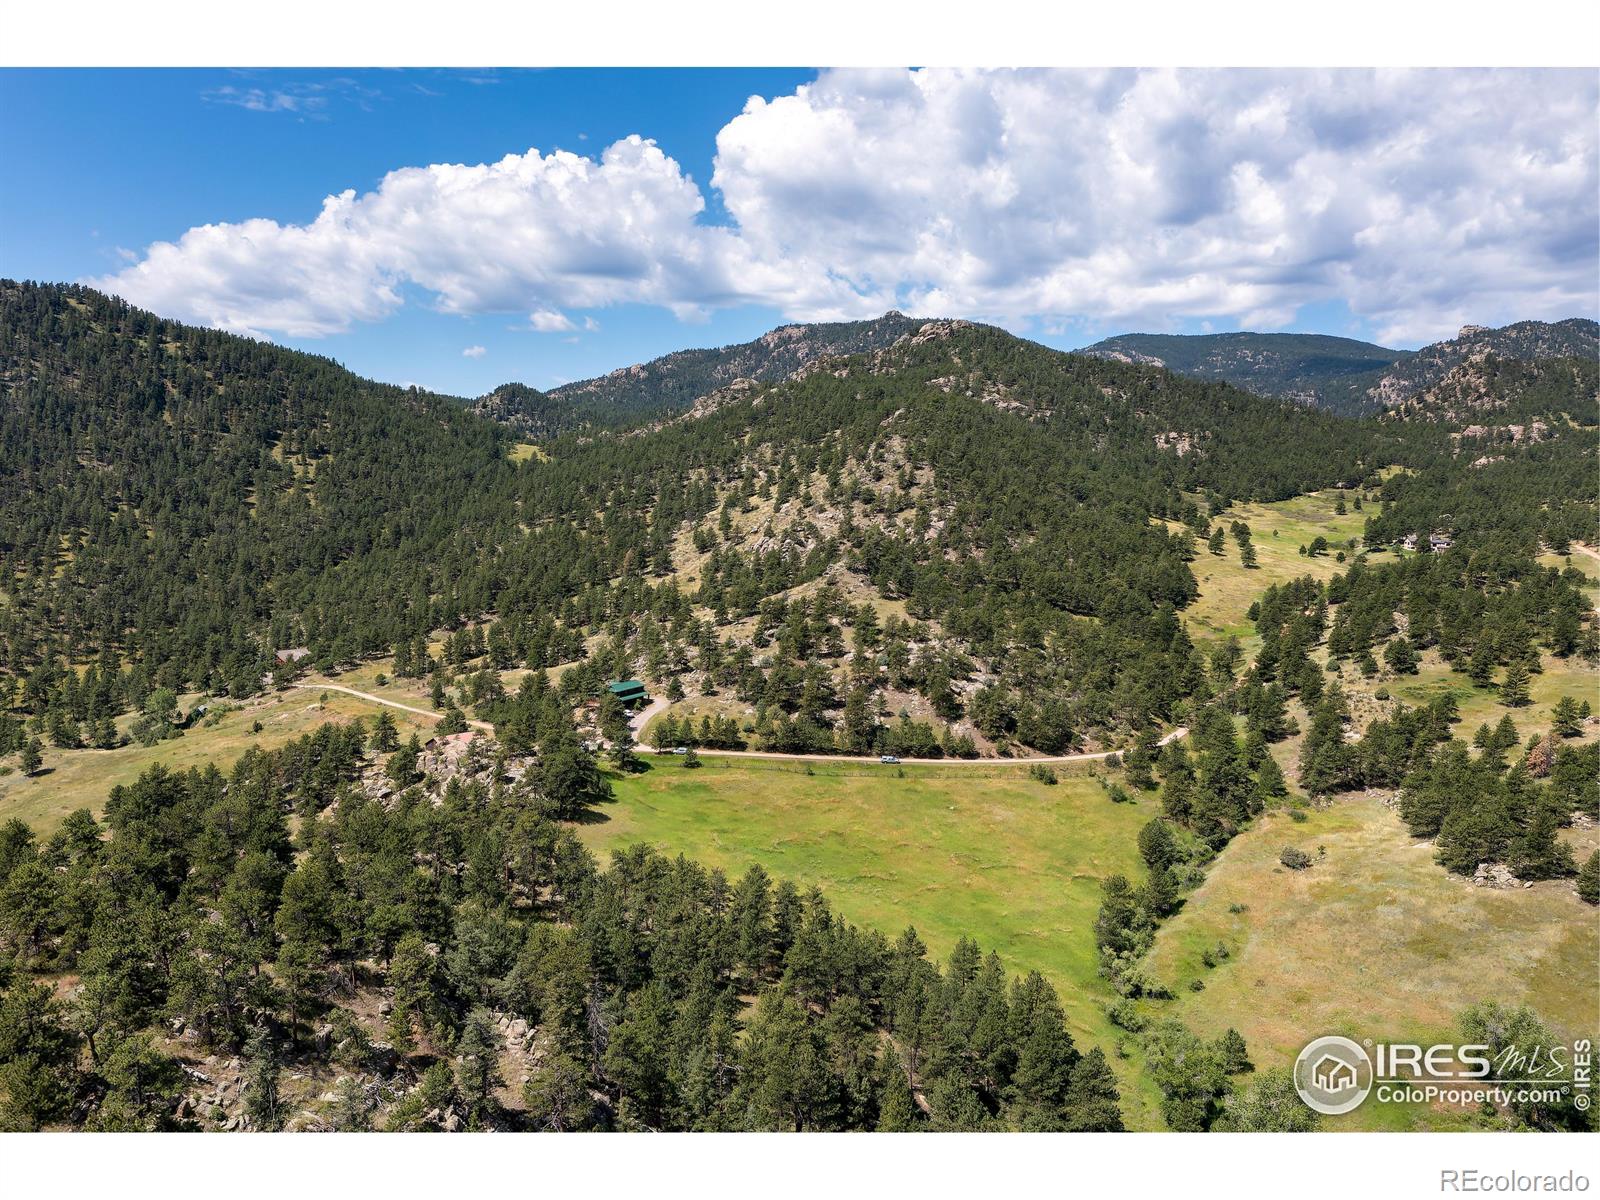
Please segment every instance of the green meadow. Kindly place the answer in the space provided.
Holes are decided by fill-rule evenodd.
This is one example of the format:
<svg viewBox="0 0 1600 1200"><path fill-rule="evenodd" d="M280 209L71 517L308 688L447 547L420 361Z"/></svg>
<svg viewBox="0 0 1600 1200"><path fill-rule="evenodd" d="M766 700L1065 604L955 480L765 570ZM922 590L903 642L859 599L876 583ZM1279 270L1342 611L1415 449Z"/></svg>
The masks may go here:
<svg viewBox="0 0 1600 1200"><path fill-rule="evenodd" d="M579 835L597 853L645 842L737 875L757 863L774 876L820 887L843 918L893 937L913 925L936 958L944 956L963 934L998 953L1010 974L1038 969L1059 988L1075 1036L1110 1049L1116 1037L1102 1010L1113 996L1098 973L1093 930L1103 877L1120 872L1138 881L1144 874L1135 846L1138 829L1156 813L1155 803L1116 804L1090 773L1063 774L1054 787L1029 779L1022 768L884 767L816 763L810 770L786 763L707 757L698 770L659 760L638 775L612 778L616 797ZM1132 1126L1151 1127L1155 1099L1124 1070L1127 1118Z"/></svg>

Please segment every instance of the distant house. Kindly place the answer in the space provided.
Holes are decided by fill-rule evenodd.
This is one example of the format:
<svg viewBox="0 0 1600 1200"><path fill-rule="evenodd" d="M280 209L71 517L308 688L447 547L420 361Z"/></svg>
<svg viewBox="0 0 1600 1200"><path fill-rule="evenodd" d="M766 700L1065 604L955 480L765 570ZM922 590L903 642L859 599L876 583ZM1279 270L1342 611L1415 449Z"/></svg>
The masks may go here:
<svg viewBox="0 0 1600 1200"><path fill-rule="evenodd" d="M1429 535L1429 545L1433 553L1442 553L1450 549L1453 544L1453 540L1448 534L1435 532Z"/></svg>
<svg viewBox="0 0 1600 1200"><path fill-rule="evenodd" d="M1418 539L1416 533L1412 533L1404 536L1401 543L1404 549L1409 550L1416 550Z"/></svg>
<svg viewBox="0 0 1600 1200"><path fill-rule="evenodd" d="M607 690L626 706L646 703L649 698L644 684L637 680L624 680L607 683Z"/></svg>
<svg viewBox="0 0 1600 1200"><path fill-rule="evenodd" d="M309 649L304 647L294 647L279 650L275 652L275 658L279 663L292 662L297 662L309 656Z"/></svg>

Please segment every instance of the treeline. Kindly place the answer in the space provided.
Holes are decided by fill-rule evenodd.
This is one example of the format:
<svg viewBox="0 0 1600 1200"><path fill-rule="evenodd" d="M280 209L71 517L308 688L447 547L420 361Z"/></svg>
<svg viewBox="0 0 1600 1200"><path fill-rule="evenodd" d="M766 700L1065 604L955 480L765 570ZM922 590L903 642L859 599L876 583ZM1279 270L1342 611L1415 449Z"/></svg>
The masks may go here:
<svg viewBox="0 0 1600 1200"><path fill-rule="evenodd" d="M542 728L540 766L517 783L410 783L383 804L356 783L372 766L364 729L328 727L277 752L249 751L231 770L150 771L108 795L103 823L80 809L43 843L17 820L0 827L0 1112L5 1128L177 1129L214 1127L385 1129L1120 1129L1117 1084L1102 1053L1075 1045L1055 991L1037 974L1009 980L998 959L963 940L940 967L911 930L893 942L840 920L820 893L773 882L757 867L736 880L640 846L601 868L562 823L583 755L567 728ZM239 1101L219 1105L196 1080L237 1056ZM333 1075L345 1077L332 1098L317 1095Z"/></svg>
<svg viewBox="0 0 1600 1200"><path fill-rule="evenodd" d="M1177 739L1158 749L1148 735L1122 757L1129 784L1142 791L1159 791L1163 814L1143 827L1137 843L1148 873L1144 886L1136 887L1121 874L1110 877L1103 883L1103 901L1095 926L1102 971L1123 996L1135 997L1162 991L1144 973L1143 960L1160 922L1180 908L1183 894L1201 882L1205 865L1266 807L1288 794L1284 778L1268 749L1267 739L1253 729L1241 740L1226 705L1219 703L1202 708L1192 716L1189 740L1193 754Z"/></svg>

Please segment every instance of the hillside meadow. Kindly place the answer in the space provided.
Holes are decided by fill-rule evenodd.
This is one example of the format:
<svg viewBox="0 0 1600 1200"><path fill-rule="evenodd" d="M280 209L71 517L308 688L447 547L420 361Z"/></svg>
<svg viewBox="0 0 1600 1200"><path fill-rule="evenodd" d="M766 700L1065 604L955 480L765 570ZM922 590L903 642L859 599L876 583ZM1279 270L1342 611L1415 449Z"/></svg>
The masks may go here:
<svg viewBox="0 0 1600 1200"><path fill-rule="evenodd" d="M1148 960L1152 976L1173 992L1173 1002L1144 1002L1147 1010L1173 1014L1206 1036L1234 1025L1244 1035L1257 1067L1288 1066L1311 1037L1337 1033L1360 1040L1451 1041L1461 1009L1484 1000L1531 1005L1561 1036L1592 1038L1600 1027L1600 922L1566 879L1506 891L1481 888L1435 864L1432 843L1413 840L1393 810L1376 797L1354 794L1308 812L1304 823L1273 811L1233 840L1180 911L1162 926ZM1332 1128L1436 1128L1460 1123L1453 1113L1370 1103L1348 1116L1328 1121ZM1278 860L1285 846L1301 848L1315 859L1305 871L1288 871ZM1581 857L1600 845L1592 826L1564 834Z"/></svg>
<svg viewBox="0 0 1600 1200"><path fill-rule="evenodd" d="M1103 1011L1113 997L1098 971L1093 925L1100 902L1100 880L1115 872L1142 880L1136 833L1157 811L1153 799L1131 804L1114 803L1098 778L1085 771L1063 775L1053 787L1031 779L1020 766L980 768L816 764L812 767L706 756L698 769L683 769L676 760L654 760L642 774L612 777L616 798L579 831L584 842L600 855L643 841L737 876L757 863L775 877L822 888L839 914L854 924L879 929L891 938L913 925L935 957L943 957L963 934L999 954L1009 974L1037 969L1058 987L1075 1036L1109 1048L1117 1038ZM1125 1082L1125 1113L1130 1125L1150 1127L1157 1099L1113 1058Z"/></svg>
<svg viewBox="0 0 1600 1200"><path fill-rule="evenodd" d="M43 749L43 771L30 779L14 769L0 776L0 821L18 817L46 837L75 809L86 808L98 813L113 786L131 784L149 767L158 763L178 772L214 763L224 771L253 744L268 750L315 731L323 722L370 718L376 710L370 702L340 693L293 688L227 707L174 738L147 747L133 742L112 750L63 750L47 745ZM432 720L388 708L403 738L416 730L426 737ZM188 710L199 698L186 695L180 705ZM126 716L119 723L125 728L134 718Z"/></svg>

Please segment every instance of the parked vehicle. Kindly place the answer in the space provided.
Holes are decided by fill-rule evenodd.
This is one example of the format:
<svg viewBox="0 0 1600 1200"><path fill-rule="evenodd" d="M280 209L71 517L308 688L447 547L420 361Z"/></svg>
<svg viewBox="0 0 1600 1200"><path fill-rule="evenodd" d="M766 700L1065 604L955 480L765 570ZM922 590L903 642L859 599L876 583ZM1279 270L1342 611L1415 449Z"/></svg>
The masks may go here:
<svg viewBox="0 0 1600 1200"><path fill-rule="evenodd" d="M895 765L899 763L898 757L892 754L880 755L880 763L887 765Z"/></svg>
<svg viewBox="0 0 1600 1200"><path fill-rule="evenodd" d="M686 755L688 752L688 747L680 746L674 749L673 753L676 755Z"/></svg>

